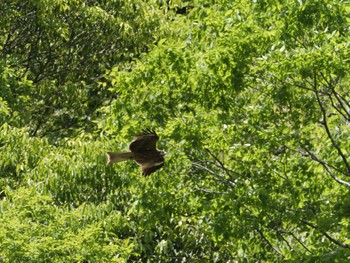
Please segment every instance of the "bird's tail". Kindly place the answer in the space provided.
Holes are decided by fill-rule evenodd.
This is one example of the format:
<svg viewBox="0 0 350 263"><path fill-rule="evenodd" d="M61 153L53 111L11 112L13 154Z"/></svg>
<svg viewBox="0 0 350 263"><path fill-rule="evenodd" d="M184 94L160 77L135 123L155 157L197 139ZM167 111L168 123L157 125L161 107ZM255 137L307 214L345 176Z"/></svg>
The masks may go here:
<svg viewBox="0 0 350 263"><path fill-rule="evenodd" d="M106 154L108 158L108 164L112 164L114 163L123 161L133 159L133 153L131 152L120 153L114 152L107 152Z"/></svg>

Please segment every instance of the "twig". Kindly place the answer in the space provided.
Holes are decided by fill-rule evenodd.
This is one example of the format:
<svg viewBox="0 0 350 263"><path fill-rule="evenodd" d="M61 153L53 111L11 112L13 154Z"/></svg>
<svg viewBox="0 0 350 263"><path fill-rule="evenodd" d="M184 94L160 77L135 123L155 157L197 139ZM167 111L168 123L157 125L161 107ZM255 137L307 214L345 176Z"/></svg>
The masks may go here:
<svg viewBox="0 0 350 263"><path fill-rule="evenodd" d="M325 128L328 138L331 140L332 144L336 149L341 157L346 167L348 172L347 174L349 174L350 172L350 166L348 162L346 157L336 142L331 133L328 125L328 121L326 111L321 101L319 94L319 92L316 87L317 85L316 80L316 76L315 74L314 85L314 92L316 96L318 104L319 104L322 114L322 123Z"/></svg>
<svg viewBox="0 0 350 263"><path fill-rule="evenodd" d="M296 239L299 244L306 250L311 253L311 252L302 242L298 237L297 238L293 232L290 232L290 234L294 237L292 238Z"/></svg>
<svg viewBox="0 0 350 263"><path fill-rule="evenodd" d="M326 82L329 88L331 88L331 90L334 95L341 106L347 114L349 117L350 115L350 114L348 110L350 108L350 104L347 100L343 98L343 96L339 94L339 93L335 91L335 86L326 78L322 72L320 74L325 82ZM345 104L346 106L343 105Z"/></svg>
<svg viewBox="0 0 350 263"><path fill-rule="evenodd" d="M228 194L227 192L223 192L215 191L210 189L204 188L200 188L196 186L194 187L195 191L201 191L206 193L215 194Z"/></svg>
<svg viewBox="0 0 350 263"><path fill-rule="evenodd" d="M208 168L202 165L197 162L192 162L192 165L197 168L205 171L213 175L216 175L216 173Z"/></svg>
<svg viewBox="0 0 350 263"><path fill-rule="evenodd" d="M345 174L344 172L333 166L329 164L323 160L318 157L313 153L307 149L303 148L302 148L297 151L304 155L307 153L307 154L310 158L314 160L323 166L328 173L337 183L341 184L350 188L350 183L342 180L337 177L332 170L333 169L337 170L337 171L342 173Z"/></svg>
<svg viewBox="0 0 350 263"><path fill-rule="evenodd" d="M333 237L325 231L320 230L318 226L311 223L305 220L301 220L301 222L319 231L328 239L332 242L341 247L345 248L350 249L350 245L343 243Z"/></svg>
<svg viewBox="0 0 350 263"><path fill-rule="evenodd" d="M348 113L343 107L340 108L335 104L334 99L333 99L331 94L328 95L331 102L332 106L337 112L343 116L343 118L349 121L350 121L350 115ZM342 109L343 108L343 109L346 113L343 112Z"/></svg>
<svg viewBox="0 0 350 263"><path fill-rule="evenodd" d="M215 161L219 164L218 167L222 168L231 178L235 179L237 178L233 178L232 173L233 173L235 172L227 168L221 160L215 155L209 150L211 149L206 148L205 150L210 154ZM237 175L239 175L238 173Z"/></svg>
<svg viewBox="0 0 350 263"><path fill-rule="evenodd" d="M235 186L235 183L222 177L222 176L217 175L215 172L206 167L202 165L197 162L192 162L192 165L198 169L203 170L209 173L215 177L217 179L222 182L227 183L225 184L230 184L231 186Z"/></svg>
<svg viewBox="0 0 350 263"><path fill-rule="evenodd" d="M265 242L276 252L281 256L284 258L284 255L276 248L275 248L265 236L261 230L257 228L254 229L260 234L260 235Z"/></svg>

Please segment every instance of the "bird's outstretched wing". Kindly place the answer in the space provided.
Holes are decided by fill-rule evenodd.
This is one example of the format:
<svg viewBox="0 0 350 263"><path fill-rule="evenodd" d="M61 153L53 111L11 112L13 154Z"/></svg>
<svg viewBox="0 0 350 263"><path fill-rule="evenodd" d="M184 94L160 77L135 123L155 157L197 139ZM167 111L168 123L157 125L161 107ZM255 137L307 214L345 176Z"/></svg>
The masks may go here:
<svg viewBox="0 0 350 263"><path fill-rule="evenodd" d="M148 130L144 130L141 134L134 137L134 140L129 146L130 151L138 153L142 153L150 151L156 151L156 144L159 139L159 138L155 131L154 130L146 129Z"/></svg>
<svg viewBox="0 0 350 263"><path fill-rule="evenodd" d="M164 165L164 158L161 158L156 161L158 162L150 163L152 162L143 165L141 166L142 174L143 176L147 176L159 169Z"/></svg>

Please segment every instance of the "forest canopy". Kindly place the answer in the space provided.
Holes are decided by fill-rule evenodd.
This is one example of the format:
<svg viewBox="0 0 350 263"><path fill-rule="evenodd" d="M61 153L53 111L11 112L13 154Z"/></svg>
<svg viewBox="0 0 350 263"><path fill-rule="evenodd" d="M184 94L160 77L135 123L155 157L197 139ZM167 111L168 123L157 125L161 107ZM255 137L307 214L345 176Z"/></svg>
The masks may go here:
<svg viewBox="0 0 350 263"><path fill-rule="evenodd" d="M2 0L0 8L0 262L344 262L350 260L350 144L350 2L341 0L301 1L282 0L278 1L136 0L125 1L53 0ZM136 163L129 162L107 165L106 151L125 152L133 136L145 129L154 129L159 136L158 147L167 152L163 168L147 177L142 176Z"/></svg>

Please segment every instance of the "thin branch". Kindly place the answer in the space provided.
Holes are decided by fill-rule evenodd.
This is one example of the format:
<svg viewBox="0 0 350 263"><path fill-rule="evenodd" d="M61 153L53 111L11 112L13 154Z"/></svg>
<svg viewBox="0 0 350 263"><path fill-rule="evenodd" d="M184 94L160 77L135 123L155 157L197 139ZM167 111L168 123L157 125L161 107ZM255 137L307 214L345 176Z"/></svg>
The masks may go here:
<svg viewBox="0 0 350 263"><path fill-rule="evenodd" d="M321 164L331 177L338 183L342 185L346 186L350 188L350 183L342 180L337 177L332 170L333 169L337 171L346 175L346 173L345 173L339 169L329 164L323 160L318 157L313 153L307 149L303 148L296 150L289 148L290 149L298 152L305 156L305 155L310 157L312 159Z"/></svg>
<svg viewBox="0 0 350 263"><path fill-rule="evenodd" d="M349 111L350 105L344 97L336 91L334 86L327 80L325 76L321 73L322 78L324 79L331 91L331 92L328 96L332 104L333 108L337 110L346 120L349 120L350 118L350 113ZM337 106L333 98L334 96L336 100L338 104Z"/></svg>
<svg viewBox="0 0 350 263"><path fill-rule="evenodd" d="M314 92L316 96L318 104L319 104L322 114L322 123L325 128L328 138L331 140L332 144L336 149L341 157L346 167L348 172L347 174L349 174L350 172L350 166L345 155L340 148L333 137L330 131L328 124L328 122L326 110L323 105L319 95L319 91L317 89L316 77L315 75L314 86Z"/></svg>
<svg viewBox="0 0 350 263"><path fill-rule="evenodd" d="M336 239L326 232L327 231L320 230L318 226L311 223L305 220L301 220L301 222L319 231L328 239L335 244L341 247L345 248L350 249L350 245L343 243L340 241Z"/></svg>
<svg viewBox="0 0 350 263"><path fill-rule="evenodd" d="M291 234L293 238L297 240L298 243L306 250L311 253L311 252L302 242L298 237L297 238L293 232L288 233Z"/></svg>
<svg viewBox="0 0 350 263"><path fill-rule="evenodd" d="M349 119L350 115L350 113L348 109L350 108L350 106L344 98L339 93L334 90L333 89L333 93L334 95L341 107L344 111L348 117L347 119Z"/></svg>
<svg viewBox="0 0 350 263"><path fill-rule="evenodd" d="M350 115L348 109L350 108L350 104L347 100L343 98L343 96L339 94L339 93L335 91L335 86L326 78L322 72L320 74L325 82L326 82L329 88L331 88L332 92L336 98L339 103L347 114ZM345 104L346 106L343 105Z"/></svg>
<svg viewBox="0 0 350 263"><path fill-rule="evenodd" d="M232 186L236 186L235 183L230 180L228 180L224 178L221 176L217 175L217 173L204 166L197 162L192 162L192 165L198 169L203 170L207 172L212 175L213 175L213 177L222 182L228 184Z"/></svg>
<svg viewBox="0 0 350 263"><path fill-rule="evenodd" d="M334 100L331 94L329 95L328 95L331 102L332 106L337 112L343 116L343 118L349 121L350 121L350 115L348 116L346 115L348 115L347 111L343 108L342 107L340 108L338 107L334 101ZM346 113L346 114L342 111L343 109Z"/></svg>
<svg viewBox="0 0 350 263"><path fill-rule="evenodd" d="M208 168L204 166L197 162L192 162L192 165L198 169L203 170L213 175L216 175L216 173Z"/></svg>
<svg viewBox="0 0 350 263"><path fill-rule="evenodd" d="M285 242L290 250L291 251L293 250L292 246L290 244L286 239L283 234L285 234L281 231L275 231L278 236Z"/></svg>
<svg viewBox="0 0 350 263"><path fill-rule="evenodd" d="M279 177L284 180L289 180L288 177L289 176L285 176L278 172L274 169L272 169L267 163L266 167L267 166L271 172L275 174Z"/></svg>
<svg viewBox="0 0 350 263"><path fill-rule="evenodd" d="M210 189L204 188L200 188L196 186L194 188L195 191L199 191L212 194L228 194L227 192L223 192L215 191Z"/></svg>
<svg viewBox="0 0 350 263"><path fill-rule="evenodd" d="M284 258L284 255L276 248L275 248L265 236L263 232L260 229L256 228L255 229L260 235L265 242L278 254Z"/></svg>
<svg viewBox="0 0 350 263"><path fill-rule="evenodd" d="M307 48L306 44L302 41L300 40L292 34L289 34L290 37L298 43L300 44L300 46L306 49L307 49Z"/></svg>
<svg viewBox="0 0 350 263"><path fill-rule="evenodd" d="M316 156L316 155L309 150L305 148L301 148L297 149L298 150L288 147L289 150L300 153L303 156L309 157L314 160L316 161L320 161L320 164L322 164L322 162L332 169L345 175L346 175L346 172L345 172L331 164L330 164ZM314 159L313 156L317 157L317 159Z"/></svg>
<svg viewBox="0 0 350 263"><path fill-rule="evenodd" d="M231 178L235 179L237 179L232 176L232 173L234 173L239 176L241 175L237 173L236 173L233 171L227 168L221 160L215 155L209 150L211 149L205 149L211 156L219 165L215 165L224 170Z"/></svg>

